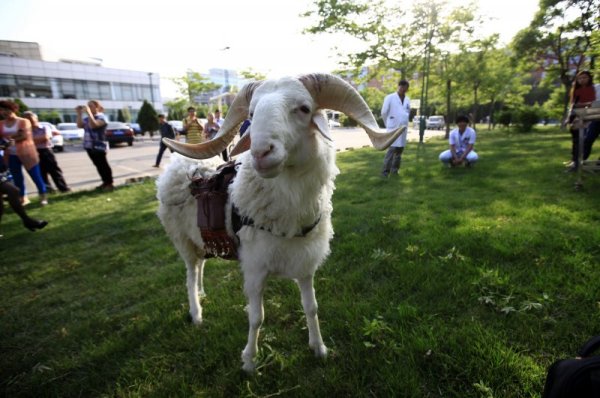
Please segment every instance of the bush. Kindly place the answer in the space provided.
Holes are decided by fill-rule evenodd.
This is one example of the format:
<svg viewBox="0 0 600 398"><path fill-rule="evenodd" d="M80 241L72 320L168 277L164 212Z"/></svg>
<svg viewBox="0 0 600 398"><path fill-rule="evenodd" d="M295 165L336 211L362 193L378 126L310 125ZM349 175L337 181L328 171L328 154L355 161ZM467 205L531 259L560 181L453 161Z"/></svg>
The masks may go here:
<svg viewBox="0 0 600 398"><path fill-rule="evenodd" d="M519 129L519 131L524 132L530 132L535 125L540 121L540 110L535 107L527 107L520 109L517 115L517 122Z"/></svg>
<svg viewBox="0 0 600 398"><path fill-rule="evenodd" d="M496 119L495 119L497 123L503 126L508 127L511 123L513 117L512 112L513 111L507 110L503 110L497 114Z"/></svg>
<svg viewBox="0 0 600 398"><path fill-rule="evenodd" d="M151 138L155 131L159 129L158 115L156 111L152 105L145 100L139 112L137 121L140 125L142 131L144 132L148 131Z"/></svg>

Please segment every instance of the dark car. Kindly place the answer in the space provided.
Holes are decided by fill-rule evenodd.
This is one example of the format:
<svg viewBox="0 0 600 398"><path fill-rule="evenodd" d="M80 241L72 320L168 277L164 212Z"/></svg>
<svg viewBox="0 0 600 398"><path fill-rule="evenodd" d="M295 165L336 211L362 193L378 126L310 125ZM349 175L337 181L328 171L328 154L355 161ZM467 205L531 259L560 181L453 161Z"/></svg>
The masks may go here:
<svg viewBox="0 0 600 398"><path fill-rule="evenodd" d="M124 123L118 122L108 122L105 134L110 147L114 146L118 143L126 143L130 146L134 145L133 144L134 138L134 131L131 127Z"/></svg>
<svg viewBox="0 0 600 398"><path fill-rule="evenodd" d="M127 125L133 129L134 133L134 135L143 135L143 133L139 124L137 123L127 123Z"/></svg>

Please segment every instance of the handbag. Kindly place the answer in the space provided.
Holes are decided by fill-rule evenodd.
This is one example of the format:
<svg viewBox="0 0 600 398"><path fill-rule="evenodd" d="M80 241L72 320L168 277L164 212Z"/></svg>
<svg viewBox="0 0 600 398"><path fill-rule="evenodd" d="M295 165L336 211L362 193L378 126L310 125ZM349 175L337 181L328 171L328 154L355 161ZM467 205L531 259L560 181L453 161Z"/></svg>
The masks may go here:
<svg viewBox="0 0 600 398"><path fill-rule="evenodd" d="M94 140L92 143L92 150L98 152L106 152L107 150L107 142L98 140Z"/></svg>
<svg viewBox="0 0 600 398"><path fill-rule="evenodd" d="M542 398L565 398L569 397L586 398L595 398L600 397L600 356L591 354L600 347L600 335L592 338L585 343L579 351L578 356L574 359L563 359L555 362L549 367Z"/></svg>

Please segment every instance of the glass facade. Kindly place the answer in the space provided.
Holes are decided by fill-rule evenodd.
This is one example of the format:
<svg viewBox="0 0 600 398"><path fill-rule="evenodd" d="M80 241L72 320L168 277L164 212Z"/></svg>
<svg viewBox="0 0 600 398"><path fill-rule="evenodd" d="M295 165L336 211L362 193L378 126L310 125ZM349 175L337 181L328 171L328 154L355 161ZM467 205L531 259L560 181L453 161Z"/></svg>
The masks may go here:
<svg viewBox="0 0 600 398"><path fill-rule="evenodd" d="M113 83L109 82L40 77L0 74L0 97L38 98L59 99L78 99L87 100L92 99L122 101L141 101L146 100L150 101L153 97L150 89L150 85L146 84ZM153 87L155 98L159 98L158 87Z"/></svg>

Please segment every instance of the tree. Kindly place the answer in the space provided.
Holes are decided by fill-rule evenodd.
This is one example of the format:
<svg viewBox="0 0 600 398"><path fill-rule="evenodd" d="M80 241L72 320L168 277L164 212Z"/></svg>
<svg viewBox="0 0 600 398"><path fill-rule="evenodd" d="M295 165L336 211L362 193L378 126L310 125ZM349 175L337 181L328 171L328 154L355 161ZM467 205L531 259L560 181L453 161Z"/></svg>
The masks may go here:
<svg viewBox="0 0 600 398"><path fill-rule="evenodd" d="M118 110L117 121L121 122L125 122L125 119L123 113L121 109Z"/></svg>
<svg viewBox="0 0 600 398"><path fill-rule="evenodd" d="M195 104L195 98L203 93L215 90L221 87L221 85L213 83L199 73L188 70L186 76L173 79L174 82L177 86L181 94L188 100L190 104Z"/></svg>
<svg viewBox="0 0 600 398"><path fill-rule="evenodd" d="M124 122L130 122L132 119L130 111L128 107L123 107L122 109L122 113L124 120Z"/></svg>
<svg viewBox="0 0 600 398"><path fill-rule="evenodd" d="M15 98L14 97L13 102L17 104L19 108L18 110L18 114L21 115L25 112L29 110L28 106L20 99L19 98Z"/></svg>
<svg viewBox="0 0 600 398"><path fill-rule="evenodd" d="M40 121L45 121L53 124L57 124L62 122L60 115L60 114L57 110L54 110L50 111L43 111L39 113L38 117Z"/></svg>
<svg viewBox="0 0 600 398"><path fill-rule="evenodd" d="M186 99L177 99L175 100L169 101L165 103L168 111L168 116L167 116L169 120L182 120L186 116L188 104Z"/></svg>
<svg viewBox="0 0 600 398"><path fill-rule="evenodd" d="M240 72L240 75L245 79L256 81L266 80L267 76L267 75L263 73L256 71L254 71L251 67L247 69Z"/></svg>
<svg viewBox="0 0 600 398"><path fill-rule="evenodd" d="M550 78L559 80L563 87L563 119L565 121L569 103L569 93L575 76L579 71L592 66L594 60L593 56L600 46L595 42L600 28L600 0L540 0L540 8L529 27L519 32L513 41L513 45L519 57L533 65L537 65L545 70Z"/></svg>
<svg viewBox="0 0 600 398"><path fill-rule="evenodd" d="M156 111L152 105L145 99L139 112L137 121L140 125L142 132L149 132L151 138L155 131L159 129L158 115Z"/></svg>

